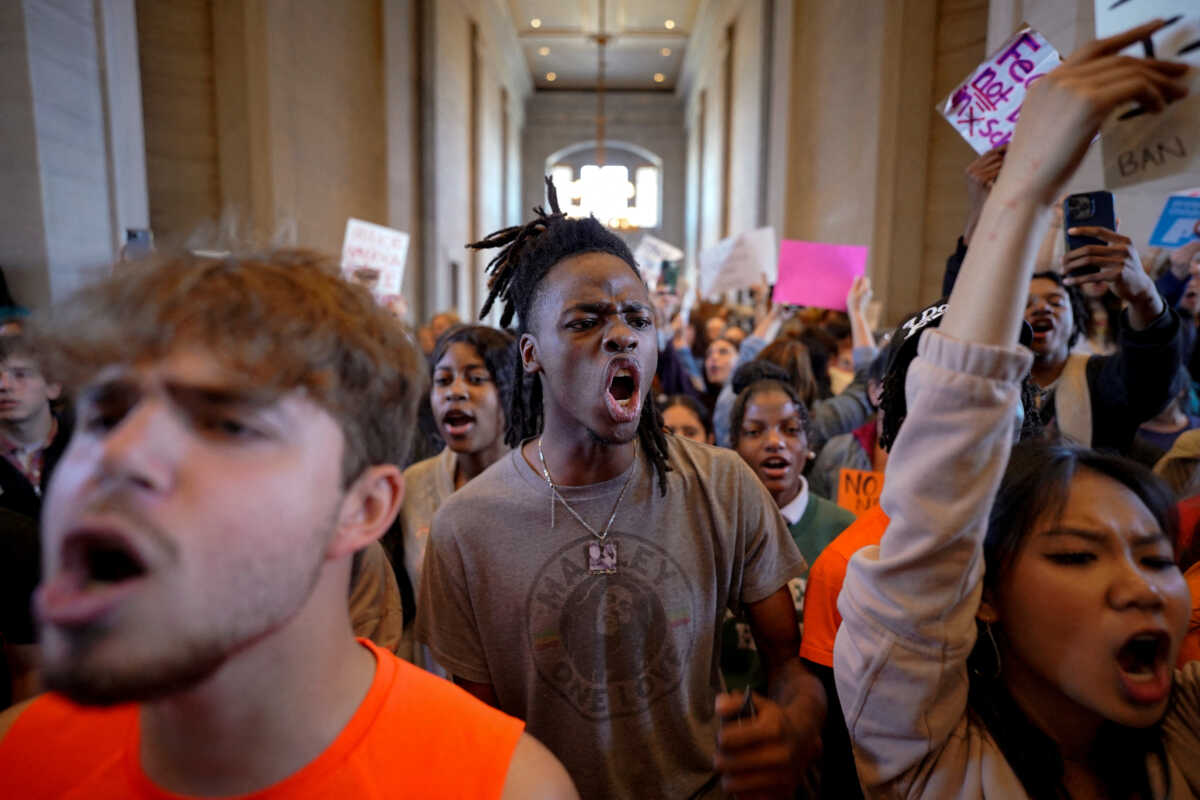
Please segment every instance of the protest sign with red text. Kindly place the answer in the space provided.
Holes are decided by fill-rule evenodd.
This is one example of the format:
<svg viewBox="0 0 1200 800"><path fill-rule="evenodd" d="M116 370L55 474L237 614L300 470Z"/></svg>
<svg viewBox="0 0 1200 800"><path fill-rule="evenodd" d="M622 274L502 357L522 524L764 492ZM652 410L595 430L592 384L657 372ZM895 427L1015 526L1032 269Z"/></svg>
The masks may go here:
<svg viewBox="0 0 1200 800"><path fill-rule="evenodd" d="M1029 27L1023 27L963 81L939 106L940 112L980 155L1008 142L1013 134L1028 86L1061 63L1059 53L1041 34Z"/></svg>

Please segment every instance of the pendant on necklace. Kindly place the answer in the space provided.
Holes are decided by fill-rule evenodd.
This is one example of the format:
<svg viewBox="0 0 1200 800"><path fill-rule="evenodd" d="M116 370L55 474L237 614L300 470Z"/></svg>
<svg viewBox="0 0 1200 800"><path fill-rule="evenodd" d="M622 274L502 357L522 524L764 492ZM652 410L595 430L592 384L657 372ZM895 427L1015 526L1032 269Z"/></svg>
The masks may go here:
<svg viewBox="0 0 1200 800"><path fill-rule="evenodd" d="M618 570L617 541L604 539L590 542L587 547L587 553L588 571L590 575L607 575L616 574Z"/></svg>

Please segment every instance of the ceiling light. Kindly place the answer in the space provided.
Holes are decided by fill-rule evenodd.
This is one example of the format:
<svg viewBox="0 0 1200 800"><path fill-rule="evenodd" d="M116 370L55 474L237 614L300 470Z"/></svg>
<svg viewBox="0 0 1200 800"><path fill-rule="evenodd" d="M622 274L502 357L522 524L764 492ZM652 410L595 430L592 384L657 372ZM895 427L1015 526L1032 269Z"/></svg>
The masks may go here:
<svg viewBox="0 0 1200 800"><path fill-rule="evenodd" d="M550 82L554 82L557 78L557 74L554 72L548 72L546 75L546 80Z"/></svg>
<svg viewBox="0 0 1200 800"><path fill-rule="evenodd" d="M664 57L667 57L671 55L672 51L669 47L665 47L660 50L660 54Z"/></svg>
<svg viewBox="0 0 1200 800"><path fill-rule="evenodd" d="M542 20L539 18L534 18L530 20L530 26L535 29L540 28L542 24Z"/></svg>
<svg viewBox="0 0 1200 800"><path fill-rule="evenodd" d="M675 20L671 19L667 19L664 23L666 29L671 30L675 28L676 24Z"/></svg>
<svg viewBox="0 0 1200 800"><path fill-rule="evenodd" d="M550 53L550 48L546 46L543 46L538 49L538 54L541 56L548 56Z"/></svg>
<svg viewBox="0 0 1200 800"><path fill-rule="evenodd" d="M664 82L665 78L664 73L654 73L653 79L656 83L660 83Z"/></svg>

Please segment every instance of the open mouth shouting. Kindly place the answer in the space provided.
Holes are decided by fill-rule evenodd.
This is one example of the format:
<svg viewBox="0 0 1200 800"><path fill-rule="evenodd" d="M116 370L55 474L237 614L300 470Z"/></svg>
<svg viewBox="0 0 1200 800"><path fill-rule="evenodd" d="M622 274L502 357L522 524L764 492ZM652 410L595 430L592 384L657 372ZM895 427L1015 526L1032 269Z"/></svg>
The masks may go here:
<svg viewBox="0 0 1200 800"><path fill-rule="evenodd" d="M640 416L642 400L641 385L641 368L637 361L624 357L611 359L605 374L605 392L604 397L607 410L614 422L621 424L637 420Z"/></svg>
<svg viewBox="0 0 1200 800"><path fill-rule="evenodd" d="M1171 647L1170 635L1164 630L1150 630L1138 633L1128 638L1115 654L1121 690L1124 696L1135 704L1152 705L1165 700L1170 692L1172 683L1172 666L1169 662Z"/></svg>
<svg viewBox="0 0 1200 800"><path fill-rule="evenodd" d="M778 454L773 454L762 460L759 464L759 471L764 481L780 481L787 477L792 465L792 461L787 456Z"/></svg>
<svg viewBox="0 0 1200 800"><path fill-rule="evenodd" d="M443 415L441 420L442 428L447 437L460 437L468 435L475 427L476 419L474 414L461 408L452 408Z"/></svg>
<svg viewBox="0 0 1200 800"><path fill-rule="evenodd" d="M1055 331L1056 326L1053 318L1049 316L1038 316L1030 321L1030 326L1033 332L1031 345L1033 348L1044 347Z"/></svg>
<svg viewBox="0 0 1200 800"><path fill-rule="evenodd" d="M86 528L70 532L63 542L59 567L39 587L35 596L37 614L42 621L61 627L80 627L98 620L116 606L120 600L134 590L149 573L147 562L129 540L113 529Z"/></svg>

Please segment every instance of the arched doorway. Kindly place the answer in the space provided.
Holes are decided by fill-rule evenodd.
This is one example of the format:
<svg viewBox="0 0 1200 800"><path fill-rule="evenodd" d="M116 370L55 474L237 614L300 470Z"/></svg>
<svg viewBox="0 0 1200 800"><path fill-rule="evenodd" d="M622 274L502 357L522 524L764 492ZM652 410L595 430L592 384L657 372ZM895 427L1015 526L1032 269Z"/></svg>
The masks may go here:
<svg viewBox="0 0 1200 800"><path fill-rule="evenodd" d="M592 214L611 228L622 231L658 229L662 224L662 158L643 147L624 141L604 140L604 165L599 164L596 140L587 140L570 145L551 154L545 161L545 174L551 175L554 180L562 210L570 216L581 217Z"/></svg>

